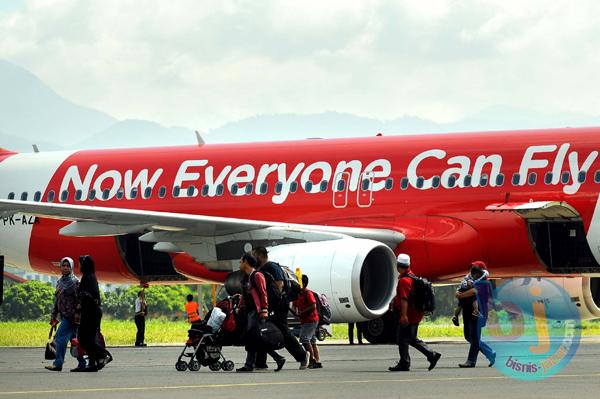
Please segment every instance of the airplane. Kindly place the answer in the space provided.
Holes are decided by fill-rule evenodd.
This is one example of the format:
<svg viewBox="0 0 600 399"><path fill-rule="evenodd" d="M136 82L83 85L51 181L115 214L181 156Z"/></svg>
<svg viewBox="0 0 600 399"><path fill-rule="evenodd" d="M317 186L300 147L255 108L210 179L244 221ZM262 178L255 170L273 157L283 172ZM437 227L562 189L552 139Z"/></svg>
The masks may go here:
<svg viewBox="0 0 600 399"><path fill-rule="evenodd" d="M0 253L9 265L37 273L58 274L58 259L89 254L96 260L98 278L104 282L164 284L210 282L227 283L242 253L258 245L269 248L270 258L310 276L312 289L326 294L332 306L332 322L369 322L368 338L375 342L390 332L393 324L385 315L397 285L396 256L402 252L412 256L412 271L437 283L458 282L474 259L487 262L491 276L499 281L519 277L548 277L565 289L579 307L582 319L600 318L600 160L598 154L600 127L555 129L374 137L237 144L207 144L173 147L22 153L0 150Z"/></svg>

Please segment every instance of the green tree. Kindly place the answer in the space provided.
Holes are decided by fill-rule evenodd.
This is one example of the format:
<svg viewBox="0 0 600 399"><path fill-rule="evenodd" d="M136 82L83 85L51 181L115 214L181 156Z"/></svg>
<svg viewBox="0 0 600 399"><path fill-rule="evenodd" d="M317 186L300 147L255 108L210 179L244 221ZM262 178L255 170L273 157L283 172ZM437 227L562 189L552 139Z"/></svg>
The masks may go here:
<svg viewBox="0 0 600 399"><path fill-rule="evenodd" d="M49 319L53 307L54 295L54 289L50 283L46 283L35 281L29 281L22 284L15 284L8 286L4 294L4 302L0 307L0 319L4 321L11 320L42 320Z"/></svg>

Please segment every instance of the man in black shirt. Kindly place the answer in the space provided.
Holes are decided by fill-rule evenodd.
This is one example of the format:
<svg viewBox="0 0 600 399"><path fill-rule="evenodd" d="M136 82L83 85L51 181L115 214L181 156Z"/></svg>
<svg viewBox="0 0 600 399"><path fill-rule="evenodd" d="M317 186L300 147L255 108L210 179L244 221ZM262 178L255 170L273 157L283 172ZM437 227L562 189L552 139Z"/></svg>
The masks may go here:
<svg viewBox="0 0 600 399"><path fill-rule="evenodd" d="M268 261L268 251L263 247L257 247L253 249L252 255L257 259L259 266L258 270L263 273L267 273L272 277L276 284L282 297L281 305L268 309L273 313L271 320L281 330L284 337L284 342L286 350L300 363L300 368L306 368L309 359L309 355L300 344L297 339L288 328L287 319L289 307L289 302L286 298L284 290L285 277L280 265L275 262ZM260 351L256 358L256 369L267 369L266 358L266 353Z"/></svg>

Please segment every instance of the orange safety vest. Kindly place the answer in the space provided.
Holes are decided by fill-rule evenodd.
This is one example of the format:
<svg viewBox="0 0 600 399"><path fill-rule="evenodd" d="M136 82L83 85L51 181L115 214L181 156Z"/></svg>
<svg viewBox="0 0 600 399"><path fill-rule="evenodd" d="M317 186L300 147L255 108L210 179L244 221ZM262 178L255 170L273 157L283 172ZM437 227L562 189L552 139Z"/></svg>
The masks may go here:
<svg viewBox="0 0 600 399"><path fill-rule="evenodd" d="M198 306L197 302L193 301L185 303L186 314L187 312L189 322L192 323L197 322L201 320L198 310Z"/></svg>

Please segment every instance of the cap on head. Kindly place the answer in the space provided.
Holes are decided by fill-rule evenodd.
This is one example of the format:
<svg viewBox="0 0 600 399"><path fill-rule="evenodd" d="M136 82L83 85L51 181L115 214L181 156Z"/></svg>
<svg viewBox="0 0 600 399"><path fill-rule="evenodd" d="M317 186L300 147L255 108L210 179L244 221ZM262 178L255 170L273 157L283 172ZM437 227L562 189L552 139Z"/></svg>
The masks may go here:
<svg viewBox="0 0 600 399"><path fill-rule="evenodd" d="M475 261L471 263L471 267L476 267L482 270L487 270L487 266L485 262L481 261Z"/></svg>
<svg viewBox="0 0 600 399"><path fill-rule="evenodd" d="M399 254L397 258L397 267L400 268L406 268L410 267L410 256L407 254Z"/></svg>

